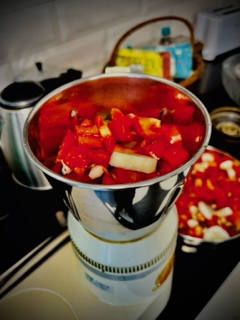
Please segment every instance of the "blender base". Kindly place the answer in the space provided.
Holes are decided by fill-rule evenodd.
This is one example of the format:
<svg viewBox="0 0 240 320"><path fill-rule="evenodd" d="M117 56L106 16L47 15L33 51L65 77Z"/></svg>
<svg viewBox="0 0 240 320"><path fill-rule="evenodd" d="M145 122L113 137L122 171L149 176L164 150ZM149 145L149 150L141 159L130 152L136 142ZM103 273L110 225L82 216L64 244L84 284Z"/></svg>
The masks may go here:
<svg viewBox="0 0 240 320"><path fill-rule="evenodd" d="M68 227L71 238L74 251L77 257L77 263L79 263L83 274L84 284L95 296L106 303L119 306L129 306L148 302L152 303L158 296L160 312L164 309L169 299L171 292L174 263L174 255L176 246L178 221L175 207L170 209L159 228L147 236L135 241L117 242L102 239L90 233L75 219L71 213L68 214Z"/></svg>

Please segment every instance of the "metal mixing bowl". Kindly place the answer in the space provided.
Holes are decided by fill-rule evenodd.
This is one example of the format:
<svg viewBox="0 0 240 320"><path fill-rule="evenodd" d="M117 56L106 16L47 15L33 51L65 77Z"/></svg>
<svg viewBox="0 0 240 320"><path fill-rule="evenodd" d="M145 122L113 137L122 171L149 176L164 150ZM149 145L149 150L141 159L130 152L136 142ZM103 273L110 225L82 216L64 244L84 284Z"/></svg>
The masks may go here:
<svg viewBox="0 0 240 320"><path fill-rule="evenodd" d="M25 124L23 138L25 150L30 158L48 177L60 181L66 185L66 196L64 200L71 212L86 229L100 237L111 240L124 241L138 238L147 235L157 228L165 215L174 203L183 186L186 175L191 166L208 145L211 132L211 122L208 112L199 99L186 89L170 81L156 77L139 74L131 74L118 73L114 74L102 74L75 81L61 87L47 95L34 107ZM204 127L204 131L199 148L194 153L188 161L176 169L162 176L156 178L134 183L110 185L85 183L69 179L52 171L43 163L42 154L43 148L40 137L41 131L41 125L39 120L42 110L50 99L63 96L67 105L67 96L74 95L74 90L81 92L78 106L86 111L89 104L94 104L109 110L114 106L126 112L141 112L152 105L160 109L163 103L166 107L170 101L180 108L180 104L177 99L178 93L186 97L195 107L195 117ZM54 126L49 133L49 140L51 140L51 150L46 150L50 154L56 154L59 146L59 138L67 129L63 127L57 127L58 133L53 136ZM54 117L59 117L59 108L51 106L50 114ZM61 110L64 114L64 105Z"/></svg>

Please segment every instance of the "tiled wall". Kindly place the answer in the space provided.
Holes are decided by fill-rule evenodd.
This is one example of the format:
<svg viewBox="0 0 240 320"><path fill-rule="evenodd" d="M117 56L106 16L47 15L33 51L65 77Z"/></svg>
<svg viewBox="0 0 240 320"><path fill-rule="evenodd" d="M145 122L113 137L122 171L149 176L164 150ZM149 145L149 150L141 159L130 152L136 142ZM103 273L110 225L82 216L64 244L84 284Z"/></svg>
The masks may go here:
<svg viewBox="0 0 240 320"><path fill-rule="evenodd" d="M35 77L35 61L42 61L46 73L55 76L54 72L58 72L70 67L82 70L84 76L101 73L104 65L108 59L115 44L122 34L138 23L154 17L170 15L180 16L187 19L194 25L196 13L203 9L216 7L235 2L228 0L208 0L207 2L200 0L73 0L4 0L0 12L0 89L11 83L17 75L32 71ZM139 43L154 42L159 38L159 27L154 24L137 32L126 41ZM183 25L172 25L174 33L188 34L188 29Z"/></svg>

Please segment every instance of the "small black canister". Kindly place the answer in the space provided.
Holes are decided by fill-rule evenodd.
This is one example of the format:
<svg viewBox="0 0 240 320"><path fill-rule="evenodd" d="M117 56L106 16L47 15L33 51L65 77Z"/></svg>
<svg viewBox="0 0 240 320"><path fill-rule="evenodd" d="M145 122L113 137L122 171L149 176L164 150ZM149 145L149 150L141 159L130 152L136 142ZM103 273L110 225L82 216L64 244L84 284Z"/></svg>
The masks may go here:
<svg viewBox="0 0 240 320"><path fill-rule="evenodd" d="M211 139L210 144L231 154L238 159L240 159L240 107L228 106L223 106L212 110L210 114L211 119L212 123L212 135Z"/></svg>

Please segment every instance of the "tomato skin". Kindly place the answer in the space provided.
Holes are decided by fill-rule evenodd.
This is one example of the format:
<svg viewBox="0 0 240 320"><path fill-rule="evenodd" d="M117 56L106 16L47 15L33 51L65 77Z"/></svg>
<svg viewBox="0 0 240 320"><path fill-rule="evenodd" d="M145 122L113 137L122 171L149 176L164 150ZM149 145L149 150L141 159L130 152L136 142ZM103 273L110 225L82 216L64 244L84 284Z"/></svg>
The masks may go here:
<svg viewBox="0 0 240 320"><path fill-rule="evenodd" d="M196 122L194 122L187 125L178 125L178 129L182 137L183 142L183 146L191 153L194 153L198 148L200 143L203 136L203 126Z"/></svg>
<svg viewBox="0 0 240 320"><path fill-rule="evenodd" d="M58 160L63 160L66 156L68 152L75 144L75 136L74 132L70 129L68 129L66 134L60 147L57 157Z"/></svg>
<svg viewBox="0 0 240 320"><path fill-rule="evenodd" d="M111 174L112 180L116 183L120 184L127 183L132 183L141 181L145 178L145 174L144 173L128 170L126 170L121 168L117 168L115 167L109 171L110 176Z"/></svg>
<svg viewBox="0 0 240 320"><path fill-rule="evenodd" d="M107 171L107 172L104 173L102 180L102 184L107 185L111 185L116 184L116 181L114 177L111 173Z"/></svg>
<svg viewBox="0 0 240 320"><path fill-rule="evenodd" d="M173 110L172 114L174 123L187 125L193 122L193 118L194 112L195 110L193 106L189 105L183 105L185 106L181 106L181 108L177 108Z"/></svg>
<svg viewBox="0 0 240 320"><path fill-rule="evenodd" d="M95 125L88 126L80 125L76 125L75 128L76 133L81 136L99 136L99 132L97 126Z"/></svg>
<svg viewBox="0 0 240 320"><path fill-rule="evenodd" d="M160 126L161 121L155 118L143 117L137 117L137 115L134 119L134 127L138 133L139 134L144 138L153 140L154 139L158 138L160 134Z"/></svg>
<svg viewBox="0 0 240 320"><path fill-rule="evenodd" d="M97 165L101 165L105 167L106 169L109 165L110 157L111 157L111 153L106 150L102 148L98 148L100 149L89 149L86 154L85 156L89 159L90 162Z"/></svg>
<svg viewBox="0 0 240 320"><path fill-rule="evenodd" d="M160 133L161 139L163 139L167 142L171 144L180 143L182 143L182 136L177 126L172 124L164 124L161 126L161 130Z"/></svg>
<svg viewBox="0 0 240 320"><path fill-rule="evenodd" d="M56 162L51 166L51 170L52 170L58 174L61 174L62 164L61 162Z"/></svg>
<svg viewBox="0 0 240 320"><path fill-rule="evenodd" d="M90 163L90 161L85 157L86 151L88 149L77 146L73 146L68 152L64 159L63 160L64 164L66 165L79 176L83 176L83 175L88 167L88 166Z"/></svg>
<svg viewBox="0 0 240 320"><path fill-rule="evenodd" d="M165 175L166 174L170 172L171 170L172 172L172 166L165 160L161 158L160 157L159 163L159 167L157 171L157 176Z"/></svg>
<svg viewBox="0 0 240 320"><path fill-rule="evenodd" d="M86 136L78 135L77 137L77 141L80 146L85 146L91 148L101 148L103 145L102 140L100 136Z"/></svg>
<svg viewBox="0 0 240 320"><path fill-rule="evenodd" d="M97 114L94 120L94 124L99 128L100 126L104 125L104 119L103 115L99 114Z"/></svg>
<svg viewBox="0 0 240 320"><path fill-rule="evenodd" d="M190 155L189 154L181 145L177 144L172 144L174 145L169 145L164 151L162 155L162 159L166 160L168 163L172 168L173 169L175 169L190 159Z"/></svg>
<svg viewBox="0 0 240 320"><path fill-rule="evenodd" d="M133 125L135 116L131 114L123 114L119 109L115 108L114 107L111 111L111 115L112 119L113 120L109 121L108 125L116 141L129 142L133 141L134 140L134 136L132 130Z"/></svg>
<svg viewBox="0 0 240 320"><path fill-rule="evenodd" d="M167 142L163 139L158 139L153 141L142 147L145 149L146 153L151 155L159 159L162 155L164 151L167 147Z"/></svg>

